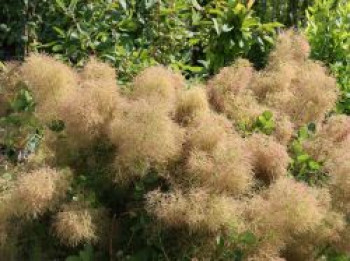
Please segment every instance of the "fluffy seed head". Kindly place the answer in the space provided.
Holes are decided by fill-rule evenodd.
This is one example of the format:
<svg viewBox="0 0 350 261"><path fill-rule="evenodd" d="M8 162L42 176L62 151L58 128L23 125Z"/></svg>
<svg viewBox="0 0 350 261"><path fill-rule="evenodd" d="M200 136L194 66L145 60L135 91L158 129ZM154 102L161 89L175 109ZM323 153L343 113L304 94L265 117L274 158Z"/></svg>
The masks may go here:
<svg viewBox="0 0 350 261"><path fill-rule="evenodd" d="M331 141L334 143L339 143L347 140L350 136L350 116L344 115L337 115L330 117L327 121L327 123L323 125L319 133L318 132L318 136Z"/></svg>
<svg viewBox="0 0 350 261"><path fill-rule="evenodd" d="M345 239L342 234L345 228L346 224L344 216L336 212L329 210L326 215L322 222L316 228L312 230L302 234L294 238L286 247L284 254L288 260L294 260L298 261L309 260L316 260L319 253L320 246L338 246Z"/></svg>
<svg viewBox="0 0 350 261"><path fill-rule="evenodd" d="M197 118L209 113L209 104L208 104L206 92L203 87L194 87L186 91L182 91L176 105L176 113L175 115L176 121L183 125L189 124Z"/></svg>
<svg viewBox="0 0 350 261"><path fill-rule="evenodd" d="M177 158L181 150L183 141L183 131L170 119L166 113L153 104L151 104L144 100L138 100L132 104L122 117L115 119L112 123L110 129L110 139L117 148L117 157L116 164L117 168L127 169L130 172L137 175L141 175L151 166L155 167L167 164L168 160ZM121 171L117 179L127 179L128 171Z"/></svg>
<svg viewBox="0 0 350 261"><path fill-rule="evenodd" d="M177 94L177 92L183 88L185 84L184 79L180 74L173 73L173 72L166 68L161 66L153 66L155 67L150 67L141 72L133 81L133 90L132 97L135 99L145 99L150 102L158 104L161 103L168 109L172 110L174 108Z"/></svg>
<svg viewBox="0 0 350 261"><path fill-rule="evenodd" d="M118 116L120 109L124 104L124 100L120 98L115 84L112 85L100 86L99 82L92 81L90 82L85 82L68 98L60 104L58 111L60 119L64 121L67 134L72 146L83 147L89 145L92 140L106 133L106 127L113 118Z"/></svg>
<svg viewBox="0 0 350 261"><path fill-rule="evenodd" d="M330 77L324 67L317 63L307 60L309 52L309 47L307 42L303 36L292 31L288 31L281 34L274 50L270 56L268 66L261 72L255 75L249 87L253 92L260 104L273 108L281 113L289 116L292 123L298 127L311 122L319 122L323 120L325 113L329 112L335 104L337 97L337 90L334 78Z"/></svg>
<svg viewBox="0 0 350 261"><path fill-rule="evenodd" d="M104 122L104 115L101 115L96 108L96 101L92 91L90 90L84 90L83 88L79 88L78 90L61 104L59 111L60 119L64 121L65 125L65 129L70 140L71 145L74 147L85 147L100 134L100 127Z"/></svg>
<svg viewBox="0 0 350 261"><path fill-rule="evenodd" d="M76 204L69 204L71 205L66 205L56 214L54 223L53 224L53 228L54 232L63 244L70 246L76 246L82 243L96 243L100 239L99 235L101 227L100 221L104 219L107 214L104 209L97 209L87 208L80 206Z"/></svg>
<svg viewBox="0 0 350 261"><path fill-rule="evenodd" d="M313 62L309 62L304 64L293 84L294 99L290 101L289 105L285 107L286 112L290 117L292 121L299 125L306 124L310 122L318 122L322 120L325 114L333 108L337 99L337 88L335 79L329 76L321 65Z"/></svg>
<svg viewBox="0 0 350 261"><path fill-rule="evenodd" d="M253 73L253 69L249 61L242 59L238 59L232 66L223 68L213 79L208 82L208 91L210 102L214 107L214 108L220 112L224 111L226 106L225 101L229 96L236 95L243 90L246 89L251 80Z"/></svg>
<svg viewBox="0 0 350 261"><path fill-rule="evenodd" d="M82 89L83 87L82 93L86 93L87 99L95 99L95 110L99 112L104 118L110 118L112 113L119 109L119 105L122 99L119 96L119 87L116 83L116 76L115 69L111 66L109 64L97 61L95 58L92 58L85 66L80 74Z"/></svg>
<svg viewBox="0 0 350 261"><path fill-rule="evenodd" d="M95 58L96 57L91 57L89 61L86 64L83 69L80 73L81 78L85 81L100 81L107 85L112 84L110 85L115 85L116 81L116 75L115 68L108 64L100 61Z"/></svg>
<svg viewBox="0 0 350 261"><path fill-rule="evenodd" d="M269 187L268 190L250 200L247 206L246 217L250 222L250 229L256 235L259 240L258 249L266 252L275 253L282 249L297 236L314 230L320 225L324 218L327 210L319 200L317 191L304 184L297 182L292 179L286 177L282 177Z"/></svg>
<svg viewBox="0 0 350 261"><path fill-rule="evenodd" d="M234 195L238 195L248 190L252 183L252 169L249 155L244 147L242 139L238 137L231 136L218 144L211 153L195 149L190 152L187 164L186 178L189 184L202 186L212 191L220 193L226 193Z"/></svg>
<svg viewBox="0 0 350 261"><path fill-rule="evenodd" d="M341 253L349 253L350 251L350 226L348 223L347 225L343 231L342 230L341 237L342 240L341 240L335 244L334 245L336 250L340 252Z"/></svg>
<svg viewBox="0 0 350 261"><path fill-rule="evenodd" d="M297 63L302 63L308 58L310 51L310 47L306 39L303 35L292 30L287 30L279 35L275 48L271 53L269 59L269 65L273 67L277 66L282 63L291 61Z"/></svg>
<svg viewBox="0 0 350 261"><path fill-rule="evenodd" d="M224 112L227 117L231 120L238 126L251 126L256 121L257 117L263 113L264 111L268 110L264 105L259 104L256 98L250 90L245 90L235 96L228 97L225 101L226 106Z"/></svg>
<svg viewBox="0 0 350 261"><path fill-rule="evenodd" d="M252 159L254 172L257 178L265 182L265 183L269 183L274 180L287 174L287 169L290 159L287 152L287 148L275 141L272 137L261 134L253 134L248 140L248 147L252 154Z"/></svg>
<svg viewBox="0 0 350 261"><path fill-rule="evenodd" d="M36 217L37 216L52 208L64 195L68 186L67 177L63 177L64 173L61 173L48 167L40 169L27 173L20 174L12 193L11 201L14 207L15 215L20 216Z"/></svg>
<svg viewBox="0 0 350 261"><path fill-rule="evenodd" d="M71 92L77 87L77 78L75 72L68 66L60 62L49 56L42 54L31 54L26 60L20 69L22 79L27 83L29 88L32 92L37 105L36 106L36 111L39 117L45 121L48 121L53 119L57 119L57 114L56 116L57 109L61 101L70 96Z"/></svg>
<svg viewBox="0 0 350 261"><path fill-rule="evenodd" d="M327 122L319 126L315 135L312 139L305 141L303 144L304 149L312 156L319 161L332 161L330 157L336 159L339 155L342 159L343 156L348 154L345 147L350 146L350 117L343 115L335 115L327 119ZM333 156L330 154L334 154Z"/></svg>
<svg viewBox="0 0 350 261"><path fill-rule="evenodd" d="M158 219L160 223L168 227L184 227L192 231L204 231L213 232L217 231L221 228L225 228L234 227L239 230L243 229L243 224L241 218L241 209L239 202L225 196L212 195L203 190L198 189L196 190L192 190L187 193L177 191L166 193L161 193L157 191L150 192L147 196L147 211Z"/></svg>
<svg viewBox="0 0 350 261"><path fill-rule="evenodd" d="M343 213L350 214L350 159L349 146L341 147L332 151L329 155L324 165L324 169L329 173L331 179L331 183L330 188L331 193L334 207Z"/></svg>
<svg viewBox="0 0 350 261"><path fill-rule="evenodd" d="M275 100L279 99L282 101L286 100L289 96L288 90L289 90L293 80L296 75L298 67L289 62L281 64L276 68L268 68L255 75L250 86L250 88L254 93L260 102L262 102L268 105L274 105L278 106L277 101L275 105Z"/></svg>
<svg viewBox="0 0 350 261"><path fill-rule="evenodd" d="M231 123L224 116L214 113L210 113L198 118L194 121L193 125L189 127L187 135L187 141L190 147L196 149L211 152L219 142L227 137L228 134L233 132L233 127Z"/></svg>
<svg viewBox="0 0 350 261"><path fill-rule="evenodd" d="M293 123L289 120L289 117L282 115L277 115L274 119L276 124L274 133L272 134L276 139L277 141L283 145L287 145L288 143L291 139L294 131L294 127Z"/></svg>

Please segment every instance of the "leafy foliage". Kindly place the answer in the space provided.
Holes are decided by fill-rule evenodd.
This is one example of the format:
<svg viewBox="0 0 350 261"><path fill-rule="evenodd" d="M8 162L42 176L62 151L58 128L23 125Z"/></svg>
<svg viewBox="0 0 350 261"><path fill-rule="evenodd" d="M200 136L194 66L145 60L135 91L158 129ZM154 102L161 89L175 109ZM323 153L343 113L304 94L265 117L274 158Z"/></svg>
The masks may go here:
<svg viewBox="0 0 350 261"><path fill-rule="evenodd" d="M316 160L304 150L302 143L316 132L315 124L310 124L307 126L301 127L297 134L296 138L291 144L290 148L293 158L290 166L290 170L292 174L299 180L304 181L312 185L322 185L329 180L329 175L322 170L322 162L319 162Z"/></svg>
<svg viewBox="0 0 350 261"><path fill-rule="evenodd" d="M26 13L27 17L22 22L17 24L18 28L4 23L3 27L8 27L9 35L4 35L3 43L13 34L15 39L26 38L25 44L29 50L37 50L52 53L61 59L80 66L84 64L90 55L95 55L115 66L119 74L119 80L124 82L129 80L141 69L158 63L170 66L192 76L204 76L217 71L220 67L230 63L239 56L249 57L260 66L265 62L262 58L267 54L273 43L276 28L281 27L280 23L261 23L259 18L255 16L250 4L245 4L239 0L231 1L207 1L185 0L159 1L116 1L57 0L53 1L31 1L24 4L18 3L8 7L17 10L13 17L18 18L21 12ZM13 19L9 12L9 20Z"/></svg>
<svg viewBox="0 0 350 261"><path fill-rule="evenodd" d="M342 98L338 104L338 112L350 114L350 77L350 55L349 51L350 45L350 4L348 1L324 0L318 0L309 9L307 14L308 20L306 31L311 47L311 57L322 61L328 65L336 77L342 94Z"/></svg>
<svg viewBox="0 0 350 261"><path fill-rule="evenodd" d="M266 0L261 0L259 1L255 1L253 7L256 11L258 15L262 20L263 22L272 21L277 21L289 27L294 27L303 26L306 21L306 17L305 12L310 5L315 1L311 0L304 0L298 1L288 0L284 1Z"/></svg>
<svg viewBox="0 0 350 261"><path fill-rule="evenodd" d="M245 5L237 1L213 1L206 4L200 14L203 18L197 22L200 28L199 32L203 40L202 47L206 56L205 60L208 65L211 72L217 72L220 68L229 64L237 57L246 57L250 58L257 63L264 54L268 53L274 42L273 38L276 29L283 25L279 23L261 23L259 18L255 16L250 4Z"/></svg>

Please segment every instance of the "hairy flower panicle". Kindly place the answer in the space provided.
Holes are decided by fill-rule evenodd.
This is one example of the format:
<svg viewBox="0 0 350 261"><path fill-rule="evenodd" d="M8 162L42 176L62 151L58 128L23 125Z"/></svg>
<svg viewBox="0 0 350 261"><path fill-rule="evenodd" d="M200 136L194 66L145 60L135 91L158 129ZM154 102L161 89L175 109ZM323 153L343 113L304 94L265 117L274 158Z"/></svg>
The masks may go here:
<svg viewBox="0 0 350 261"><path fill-rule="evenodd" d="M128 180L130 173L136 175L143 175L149 167L154 167L163 166L167 164L169 160L174 160L180 155L183 142L183 131L176 123L171 120L167 114L156 105L145 100L139 100L134 102L124 114L121 118L116 118L111 124L109 133L110 139L117 148L116 163L116 167L121 170L117 176L117 180Z"/></svg>
<svg viewBox="0 0 350 261"><path fill-rule="evenodd" d="M330 190L332 197L334 207L340 211L346 214L350 214L350 157L349 146L342 147L333 150L331 154L329 154L327 160L325 161L324 168L329 174L330 178Z"/></svg>
<svg viewBox="0 0 350 261"><path fill-rule="evenodd" d="M277 252L281 250L296 237L314 230L320 225L325 217L327 210L319 199L317 190L311 188L304 184L297 182L290 178L281 177L260 195L256 195L248 202L245 214L252 232L257 236L259 243L257 246L258 251L273 252Z"/></svg>
<svg viewBox="0 0 350 261"><path fill-rule="evenodd" d="M349 223L348 223L343 231L342 230L341 236L341 240L335 243L334 245L335 249L341 253L349 253L350 251L350 227Z"/></svg>
<svg viewBox="0 0 350 261"><path fill-rule="evenodd" d="M275 125L276 123L275 130L272 135L273 136L274 136L277 141L283 145L287 145L290 141L293 135L294 131L294 125L290 120L288 116L282 115L277 115L274 117Z"/></svg>
<svg viewBox="0 0 350 261"><path fill-rule="evenodd" d="M80 73L80 77L85 81L93 81L102 82L106 85L116 85L116 73L115 68L110 65L107 63L99 61L96 57L91 57L90 59L85 65L83 69Z"/></svg>
<svg viewBox="0 0 350 261"><path fill-rule="evenodd" d="M271 108L289 116L291 120L297 127L310 122L320 122L324 119L324 115L332 109L335 104L337 97L337 90L334 78L330 77L324 67L314 62L307 60L309 52L309 47L304 37L297 33L288 31L280 35L274 51L271 53L267 67L261 72L255 75L249 87L253 92L260 104Z"/></svg>
<svg viewBox="0 0 350 261"><path fill-rule="evenodd" d="M232 124L228 121L226 117L215 113L210 113L197 118L187 130L187 142L189 147L193 149L197 149L209 152L213 151L218 143L226 138L228 134L233 133L233 128Z"/></svg>
<svg viewBox="0 0 350 261"><path fill-rule="evenodd" d="M287 148L275 141L273 137L270 137L263 134L255 134L248 138L248 147L252 154L253 169L256 177L261 180L268 184L274 180L280 177L287 175L287 168L290 161L289 156L287 152Z"/></svg>
<svg viewBox="0 0 350 261"><path fill-rule="evenodd" d="M179 96L176 106L176 110L175 117L176 121L182 125L187 125L192 123L198 118L200 118L209 113L209 106L205 89L199 86L197 86L190 89L182 91Z"/></svg>
<svg viewBox="0 0 350 261"><path fill-rule="evenodd" d="M269 63L268 67L275 68L286 62L293 62L299 64L304 62L308 57L310 53L310 47L305 37L301 34L292 30L287 30L279 35L276 45L275 50L272 51L269 58Z"/></svg>
<svg viewBox="0 0 350 261"><path fill-rule="evenodd" d="M148 193L146 207L147 211L151 214L163 225L167 227L184 227L191 231L202 231L215 232L222 228L229 228L233 227L239 231L242 231L244 224L241 217L242 208L239 202L229 197L209 194L204 190L196 189L185 193L180 191L176 191L167 193L162 193L158 191L155 191Z"/></svg>
<svg viewBox="0 0 350 261"><path fill-rule="evenodd" d="M293 84L294 99L292 99L288 107L286 107L286 112L296 124L300 125L309 123L313 121L316 122L323 120L325 114L334 107L337 99L337 88L335 79L327 74L324 67L314 62L307 62L300 70L300 72L295 80Z"/></svg>
<svg viewBox="0 0 350 261"><path fill-rule="evenodd" d="M216 76L208 82L208 93L210 102L215 109L220 112L223 112L227 106L226 100L233 96L237 95L239 93L243 90L246 89L250 82L253 75L253 68L249 62L249 61L242 59L238 59L232 66L223 68Z"/></svg>
<svg viewBox="0 0 350 261"><path fill-rule="evenodd" d="M350 116L344 115L336 115L327 119L327 123L323 125L322 125L321 129L318 133L317 136L323 139L327 139L336 144L338 144L345 141L350 138Z"/></svg>
<svg viewBox="0 0 350 261"><path fill-rule="evenodd" d="M328 245L337 246L344 240L342 233L344 232L346 224L344 216L336 212L329 210L323 220L316 228L312 230L294 237L292 241L287 244L284 253L288 260L302 261L307 260L316 260L319 253L319 247Z"/></svg>
<svg viewBox="0 0 350 261"><path fill-rule="evenodd" d="M20 71L22 79L28 84L28 88L32 91L35 100L37 104L36 107L36 112L41 119L45 121L49 121L57 118L57 109L62 101L66 98L70 96L77 86L77 76L73 69L49 56L42 54L31 54L26 60L24 64L21 66Z"/></svg>
<svg viewBox="0 0 350 261"><path fill-rule="evenodd" d="M175 107L176 99L179 91L185 87L185 81L181 74L175 73L171 71L171 70L161 66L154 66L144 70L134 79L133 83L133 87L132 98L137 99L145 99L152 103L161 104L163 105L165 109L172 111Z"/></svg>
<svg viewBox="0 0 350 261"><path fill-rule="evenodd" d="M191 150L187 161L186 172L184 177L191 186L197 185L202 186L214 192L231 194L236 196L247 191L252 186L252 168L249 156L241 138L231 135L231 136L219 143L212 152L208 152L196 149Z"/></svg>
<svg viewBox="0 0 350 261"><path fill-rule="evenodd" d="M256 121L257 117L261 115L265 111L269 109L265 106L259 103L251 90L244 90L235 96L227 97L225 102L226 106L224 112L227 118L233 121L236 126L251 126Z"/></svg>
<svg viewBox="0 0 350 261"><path fill-rule="evenodd" d="M343 115L335 115L327 119L327 122L319 126L315 135L310 139L304 142L303 146L306 151L316 159L320 161L333 161L333 157L337 161L336 156L342 156L339 152L344 153L344 155L349 154L345 152L350 145L350 117ZM334 154L333 156L330 154Z"/></svg>
<svg viewBox="0 0 350 261"><path fill-rule="evenodd" d="M119 94L119 87L116 82L116 76L115 69L111 66L109 64L97 61L94 57L84 67L80 74L81 79L81 83L82 89L80 93L82 94L84 93L87 97L84 99L90 99L95 100L94 104L95 104L94 109L106 119L110 118L113 113L114 112L119 109L120 104L122 100Z"/></svg>
<svg viewBox="0 0 350 261"><path fill-rule="evenodd" d="M101 240L101 232L106 232L104 226L106 226L105 222L108 220L107 216L108 214L106 210L101 208L100 209L86 208L86 207L71 203L71 204L63 206L63 208L56 214L55 219L53 225L53 231L63 244L70 246L76 246L82 243L95 243Z"/></svg>
<svg viewBox="0 0 350 261"><path fill-rule="evenodd" d="M70 145L73 147L83 147L88 146L93 139L97 137L100 133L100 127L105 123L103 115L100 114L96 108L96 101L93 93L88 90L85 91L83 88L79 87L71 96L62 103L59 109L60 120L63 120L69 141Z"/></svg>
<svg viewBox="0 0 350 261"><path fill-rule="evenodd" d="M67 173L57 171L57 170L46 167L26 173L22 173L18 178L11 194L10 204L13 206L14 215L19 216L35 217L42 214L46 211L52 209L65 195L68 185Z"/></svg>
<svg viewBox="0 0 350 261"><path fill-rule="evenodd" d="M268 68L255 75L250 86L250 88L254 93L260 102L264 103L268 105L278 105L271 102L271 100L274 101L270 96L276 99L281 99L281 102L292 94L287 93L291 86L292 81L295 77L297 72L297 67L290 63L287 62L282 64L277 68Z"/></svg>
<svg viewBox="0 0 350 261"><path fill-rule="evenodd" d="M109 65L105 63L99 62L95 59L91 59L80 73L82 90L81 93L85 93L91 99L95 99L95 109L105 118L109 118L112 113L119 108L118 107L122 99L119 93L119 87L116 82L116 76L115 69Z"/></svg>
<svg viewBox="0 0 350 261"><path fill-rule="evenodd" d="M62 102L58 111L60 116L60 119L64 121L67 134L71 144L80 147L85 147L90 144L90 142L106 133L106 127L114 117L118 117L122 106L124 106L125 100L120 98L117 89L116 85L106 86L99 86L94 82L85 82L83 86L76 90L69 98Z"/></svg>
<svg viewBox="0 0 350 261"><path fill-rule="evenodd" d="M58 112L60 119L64 121L69 142L72 146L81 147L86 147L94 140L99 137L106 134L106 127L113 118L119 116L119 112L126 101L119 94L115 76L115 70L108 65L93 59L86 64L80 75L80 86L73 91L71 95L62 102L59 107Z"/></svg>

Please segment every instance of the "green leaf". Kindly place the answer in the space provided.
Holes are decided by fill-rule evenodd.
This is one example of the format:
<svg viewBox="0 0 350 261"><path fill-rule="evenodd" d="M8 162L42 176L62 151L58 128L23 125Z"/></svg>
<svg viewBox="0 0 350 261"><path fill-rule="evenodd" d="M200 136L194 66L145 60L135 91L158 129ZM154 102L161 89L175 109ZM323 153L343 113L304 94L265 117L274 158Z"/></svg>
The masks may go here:
<svg viewBox="0 0 350 261"><path fill-rule="evenodd" d="M78 0L71 0L71 1L68 8L70 11L70 12L74 12L77 4L78 2Z"/></svg>
<svg viewBox="0 0 350 261"><path fill-rule="evenodd" d="M271 111L267 110L268 111L264 111L262 115L264 116L266 120L268 120L272 119L273 115L273 113Z"/></svg>
<svg viewBox="0 0 350 261"><path fill-rule="evenodd" d="M63 46L59 44L58 45L54 45L52 48L53 53L54 52L58 52L63 50Z"/></svg>
<svg viewBox="0 0 350 261"><path fill-rule="evenodd" d="M234 28L234 26L230 27L226 24L225 23L222 27L222 31L225 32L229 32L233 30Z"/></svg>
<svg viewBox="0 0 350 261"><path fill-rule="evenodd" d="M65 37L66 34L63 29L59 28L60 27L53 26L53 30L57 32L61 37Z"/></svg>
<svg viewBox="0 0 350 261"><path fill-rule="evenodd" d="M302 155L297 156L297 161L301 163L308 161L310 158L310 156L306 154L302 154Z"/></svg>
<svg viewBox="0 0 350 261"><path fill-rule="evenodd" d="M119 2L124 10L127 10L127 5L125 0L119 0Z"/></svg>
<svg viewBox="0 0 350 261"><path fill-rule="evenodd" d="M203 10L203 9L199 4L197 1L198 0L192 0L192 3L193 7L199 11Z"/></svg>
<svg viewBox="0 0 350 261"><path fill-rule="evenodd" d="M258 117L258 121L264 126L267 122L266 118L262 115L261 115L259 116Z"/></svg>
<svg viewBox="0 0 350 261"><path fill-rule="evenodd" d="M299 129L298 134L298 135L300 139L304 139L308 138L309 135L307 127L303 127Z"/></svg>
<svg viewBox="0 0 350 261"><path fill-rule="evenodd" d="M57 5L63 10L65 11L66 9L64 2L61 0L55 0Z"/></svg>
<svg viewBox="0 0 350 261"><path fill-rule="evenodd" d="M245 232L239 236L239 241L244 244L248 245L252 245L256 243L257 239L255 235L252 232L248 231L246 232Z"/></svg>
<svg viewBox="0 0 350 261"><path fill-rule="evenodd" d="M79 255L81 260L82 261L93 261L93 247L91 245L87 244L86 246L85 244L84 250L80 251Z"/></svg>
<svg viewBox="0 0 350 261"><path fill-rule="evenodd" d="M310 169L315 170L319 170L321 166L320 165L318 162L314 161L309 161L308 164L310 168Z"/></svg>
<svg viewBox="0 0 350 261"><path fill-rule="evenodd" d="M217 20L218 19L212 18L213 24L214 24L214 28L218 36L219 35L221 34Z"/></svg>

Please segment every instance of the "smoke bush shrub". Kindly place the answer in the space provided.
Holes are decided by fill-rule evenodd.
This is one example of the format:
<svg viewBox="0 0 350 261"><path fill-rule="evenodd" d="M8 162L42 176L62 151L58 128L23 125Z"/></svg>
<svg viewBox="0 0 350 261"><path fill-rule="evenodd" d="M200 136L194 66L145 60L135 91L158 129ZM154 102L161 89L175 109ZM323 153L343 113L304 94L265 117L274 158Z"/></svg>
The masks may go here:
<svg viewBox="0 0 350 261"><path fill-rule="evenodd" d="M187 84L180 74L159 66L147 68L135 78L128 93L117 85L113 68L93 58L81 70L73 69L44 54L32 55L21 65L13 66L9 64L0 76L1 98L1 127L8 134L0 136L0 253L8 260L30 259L39 254L43 260L62 259L77 252L86 244L92 245L98 260L288 260L314 260L327 257L331 252L349 256L350 178L349 161L350 128L348 116L331 115L338 95L335 82L321 64L308 60L309 47L302 35L289 31L280 35L277 46L270 56L268 66L258 73L245 59L223 69L204 85ZM329 178L321 182L310 181L325 173ZM27 158L12 157L26 152ZM34 134L41 136L33 143ZM303 175L312 170L314 175Z"/></svg>

